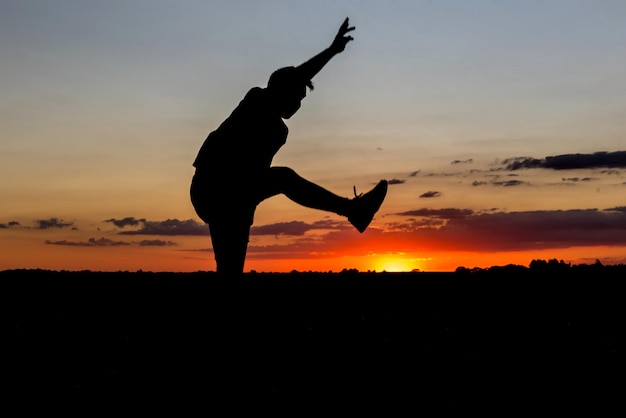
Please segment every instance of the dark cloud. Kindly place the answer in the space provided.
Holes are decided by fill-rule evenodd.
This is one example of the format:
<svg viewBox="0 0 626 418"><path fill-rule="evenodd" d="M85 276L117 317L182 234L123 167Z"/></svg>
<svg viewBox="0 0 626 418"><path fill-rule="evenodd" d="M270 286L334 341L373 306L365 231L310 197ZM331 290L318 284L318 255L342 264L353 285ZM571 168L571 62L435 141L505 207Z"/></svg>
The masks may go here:
<svg viewBox="0 0 626 418"><path fill-rule="evenodd" d="M601 174L610 175L619 175L620 173L620 171L618 170L601 170L599 171Z"/></svg>
<svg viewBox="0 0 626 418"><path fill-rule="evenodd" d="M119 246L132 245L126 242L120 241L113 241L109 239L105 238L100 238L98 239L94 238L90 238L87 242L83 241L68 241L64 240L60 241L54 241L46 240L45 243L49 245L79 246L92 247L98 247Z"/></svg>
<svg viewBox="0 0 626 418"><path fill-rule="evenodd" d="M424 175L427 177L451 177L458 176L463 173L459 172L431 172ZM472 170L472 172L476 172L476 170Z"/></svg>
<svg viewBox="0 0 626 418"><path fill-rule="evenodd" d="M37 220L36 222L38 226L38 229L63 228L73 226L73 222L62 222L64 221L57 218L51 218L47 220Z"/></svg>
<svg viewBox="0 0 626 418"><path fill-rule="evenodd" d="M345 222L334 221L330 220L324 220L309 224L299 221L283 222L259 226L253 226L249 234L258 236L263 235L269 235L276 236L281 235L298 236L302 236L307 232L313 230L336 230L345 229L347 226Z"/></svg>
<svg viewBox="0 0 626 418"><path fill-rule="evenodd" d="M420 236L432 246L434 241L444 249L492 251L575 247L573 246L626 245L626 208L618 207L602 211L594 209L543 211L482 213L448 218L448 222L440 228L421 228L415 230L415 237ZM417 211L409 211L406 216L411 216Z"/></svg>
<svg viewBox="0 0 626 418"><path fill-rule="evenodd" d="M527 182L525 182L518 180L509 180L503 181L497 180L493 180L488 182L484 181L474 181L472 182L472 186L477 186L488 185L505 187L518 186L523 184L527 184Z"/></svg>
<svg viewBox="0 0 626 418"><path fill-rule="evenodd" d="M133 227L137 226L146 222L146 220L142 218L143 219L137 219L133 217L128 217L121 219L117 219L113 218L103 221L113 223L116 227L121 228L123 228L127 226L133 226Z"/></svg>
<svg viewBox="0 0 626 418"><path fill-rule="evenodd" d="M317 221L312 224L316 229L321 230L343 230L348 229L352 230L352 226L349 226L344 220L324 219L326 220Z"/></svg>
<svg viewBox="0 0 626 418"><path fill-rule="evenodd" d="M454 160L450 163L453 165L460 164L468 164L473 163L473 159L469 159L465 160Z"/></svg>
<svg viewBox="0 0 626 418"><path fill-rule="evenodd" d="M397 232L403 231L404 232L411 232L423 228L434 228L442 226L448 221L444 220L446 219L431 217L426 218L422 217L418 219L410 218L401 222L391 222L385 224L386 230Z"/></svg>
<svg viewBox="0 0 626 418"><path fill-rule="evenodd" d="M405 183L405 180L395 179L396 178L389 180L388 179L388 184L391 185L397 184L401 184Z"/></svg>
<svg viewBox="0 0 626 418"><path fill-rule="evenodd" d="M614 168L626 168L626 151L617 151L615 152L598 152L591 154L572 154L546 157L546 168L557 169L597 168L595 167Z"/></svg>
<svg viewBox="0 0 626 418"><path fill-rule="evenodd" d="M419 196L421 198L427 198L440 197L441 195L441 193L437 191L429 191L424 193Z"/></svg>
<svg viewBox="0 0 626 418"><path fill-rule="evenodd" d="M19 222L15 221L10 221L7 223L0 223L0 229L5 228L17 228L21 226Z"/></svg>
<svg viewBox="0 0 626 418"><path fill-rule="evenodd" d="M578 177L573 177L569 178L562 178L562 181L565 182L585 182L594 180L593 178L589 177L580 178Z"/></svg>
<svg viewBox="0 0 626 418"><path fill-rule="evenodd" d="M527 183L519 180L507 180L505 181L494 181L490 183L493 185L498 186L509 187L513 186L517 186Z"/></svg>
<svg viewBox="0 0 626 418"><path fill-rule="evenodd" d="M543 167L545 160L531 158L529 157L516 157L506 159L502 162L505 166L505 170L516 170L526 168L545 168Z"/></svg>
<svg viewBox="0 0 626 418"><path fill-rule="evenodd" d="M54 241L46 240L45 243L49 245L75 246L88 247L104 247L127 246L133 245L144 246L173 246L178 245L172 241L154 240L144 240L137 242L114 241L107 238L91 238L87 241L66 241L68 240Z"/></svg>
<svg viewBox="0 0 626 418"><path fill-rule="evenodd" d="M63 240L59 241L53 241L47 240L46 239L45 244L52 245L74 246L92 246L94 245L87 243L89 242L76 242Z"/></svg>
<svg viewBox="0 0 626 418"><path fill-rule="evenodd" d="M208 228L206 224L197 222L191 219L187 220L169 219L162 221L149 221L142 219L136 224L141 226L136 230L119 232L120 235L153 235L184 236L207 235L209 234ZM133 218L124 218L128 220Z"/></svg>
<svg viewBox="0 0 626 418"><path fill-rule="evenodd" d="M473 214L474 212L469 209L457 209L453 208L439 209L433 209L424 208L420 209L397 213L394 215L405 216L412 216L431 217L447 219L451 219L464 218Z"/></svg>
<svg viewBox="0 0 626 418"><path fill-rule="evenodd" d="M94 239L96 238L91 238L87 241L92 244L96 246L123 246L130 245L129 243L122 241L114 241L106 238Z"/></svg>
<svg viewBox="0 0 626 418"><path fill-rule="evenodd" d="M157 240L143 240L139 242L138 243L139 246L173 246L177 245L177 244L171 241L166 241L155 239Z"/></svg>
<svg viewBox="0 0 626 418"><path fill-rule="evenodd" d="M603 210L591 209L515 212L476 212L466 209L419 209L395 214L410 217L403 221L387 225L384 231L373 226L362 236L346 223L344 228L333 230L314 239L304 236L296 237L295 241L283 244L248 246L249 259L273 259L302 258L315 259L341 255L346 256L370 254L374 248L390 252L422 252L426 254L435 251L486 251L491 252L523 250L540 250L586 246L626 245L626 206Z"/></svg>
<svg viewBox="0 0 626 418"><path fill-rule="evenodd" d="M538 159L527 157L518 157L502 160L506 170L516 170L526 168L541 168L558 170L592 168L626 168L626 151L616 151L614 152L598 152L590 154L566 154L554 156L549 156L543 159Z"/></svg>
<svg viewBox="0 0 626 418"><path fill-rule="evenodd" d="M259 226L253 226L250 231L250 235L285 235L302 236L308 231L314 228L309 224L299 221L293 221L289 222L283 222Z"/></svg>
<svg viewBox="0 0 626 418"><path fill-rule="evenodd" d="M140 226L136 229L116 232L120 235L149 235L172 236L210 236L210 231L206 224L192 219L185 220L169 219L162 221L151 221L130 217L122 219L109 219L104 222L114 223L117 227ZM308 224L303 222L296 221L251 227L251 235L289 235L300 236L311 230L341 230L349 227L346 221L340 221L326 219ZM104 245L104 242L100 243L94 242L93 238L88 242L64 241L48 241L47 244L58 245L90 246ZM48 221L38 221L40 228L65 227L70 225L53 218ZM170 241L144 240L139 245L146 246L178 245ZM7 224L0 224L0 228L8 228ZM16 222L9 226L20 225Z"/></svg>

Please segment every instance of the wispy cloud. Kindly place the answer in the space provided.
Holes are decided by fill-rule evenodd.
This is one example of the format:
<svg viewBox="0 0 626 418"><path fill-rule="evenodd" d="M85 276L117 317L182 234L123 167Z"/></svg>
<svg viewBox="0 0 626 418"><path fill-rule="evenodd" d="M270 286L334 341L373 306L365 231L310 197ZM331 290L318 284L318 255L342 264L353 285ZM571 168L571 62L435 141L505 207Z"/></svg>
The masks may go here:
<svg viewBox="0 0 626 418"><path fill-rule="evenodd" d="M104 222L109 222L120 228L124 228L128 226L138 227L138 229L122 231L118 232L119 235L151 235L174 236L204 236L209 234L206 224L190 219L186 220L170 219L159 221L149 221L143 218L138 219L133 217L127 217L122 219L109 219Z"/></svg>
<svg viewBox="0 0 626 418"><path fill-rule="evenodd" d="M494 210L478 212L470 209L454 208L433 209L422 208L385 215L405 219L386 223L385 229L372 227L364 234L359 234L343 219L326 219L311 223L295 221L277 223L252 227L251 235L291 236L297 238L284 244L264 245L250 245L249 252L251 258L282 258L289 257L314 258L343 255L365 255L374 251L397 252L462 251L504 251L561 248L584 246L626 245L626 205L602 209L585 209L506 212ZM182 221L169 219L164 221L147 221L140 219L135 225L141 227L135 231L122 231L117 234L207 235L207 226L192 220ZM50 240L44 242L49 245L94 247L135 246L176 246L175 242L159 239L130 242L92 237L86 241ZM312 239L305 234L313 230L325 232ZM130 218L118 224L133 225ZM202 229L198 234L190 233Z"/></svg>
<svg viewBox="0 0 626 418"><path fill-rule="evenodd" d="M430 198L439 197L441 196L441 192L435 191L429 191L424 193L423 193L418 197L423 198Z"/></svg>
<svg viewBox="0 0 626 418"><path fill-rule="evenodd" d="M418 209L394 215L408 217L405 221L390 223L385 229L371 228L362 236L349 228L332 231L314 240L303 237L286 245L249 246L249 258L316 258L343 255L365 255L375 252L480 251L489 252L554 249L581 246L599 246L626 245L626 207L616 207L603 210L591 209L513 212L476 212L465 209Z"/></svg>
<svg viewBox="0 0 626 418"><path fill-rule="evenodd" d="M450 163L453 165L462 164L469 164L473 163L473 159L469 158L471 159L461 160L454 160Z"/></svg>
<svg viewBox="0 0 626 418"><path fill-rule="evenodd" d="M112 219L105 220L105 222L109 222L113 224L117 227L119 228L123 228L127 226L131 226L133 227L137 226L146 222L147 221L143 218L141 219L137 219L133 217L125 217L127 218L120 219L110 218Z"/></svg>
<svg viewBox="0 0 626 418"><path fill-rule="evenodd" d="M281 235L300 236L311 230L337 230L348 229L348 224L344 221L322 220L317 222L309 223L298 221L284 222L271 224L260 226L254 226L251 228L250 235L272 235L277 236Z"/></svg>
<svg viewBox="0 0 626 418"><path fill-rule="evenodd" d="M136 243L140 246L174 246L178 245L175 242L156 239L154 240L143 240Z"/></svg>
<svg viewBox="0 0 626 418"><path fill-rule="evenodd" d="M496 180L493 180L489 181L474 181L472 182L472 186L480 186L484 185L499 186L505 187L518 186L525 184L529 184L528 183L520 180L508 180L504 181Z"/></svg>
<svg viewBox="0 0 626 418"><path fill-rule="evenodd" d="M61 219L55 218L49 218L51 219L43 220L37 220L36 222L38 226L38 230L39 229L62 228L71 227L75 224L72 222L65 222Z"/></svg>
<svg viewBox="0 0 626 418"><path fill-rule="evenodd" d="M405 216L416 216L449 219L464 218L474 214L474 211L469 209L458 209L454 208L436 209L423 208L397 213L394 215Z"/></svg>
<svg viewBox="0 0 626 418"><path fill-rule="evenodd" d="M621 212L626 213L626 206L619 206L621 207L616 207L605 209L606 211L611 212Z"/></svg>
<svg viewBox="0 0 626 418"><path fill-rule="evenodd" d="M544 211L478 213L450 210L449 217L445 211L435 213L438 217L446 219L445 224L439 227L425 228L423 223L413 229L415 235L436 243L446 249L461 248L492 251L547 248L558 248L578 246L611 245L626 245L626 211L622 206L606 210L588 209ZM404 216L433 216L423 209L405 212Z"/></svg>
<svg viewBox="0 0 626 418"><path fill-rule="evenodd" d="M131 245L130 243L122 241L115 241L105 238L98 238L100 239L92 238L87 241L69 241L65 240L57 241L46 240L45 243L49 245L75 246L90 247L101 247L122 246Z"/></svg>
<svg viewBox="0 0 626 418"><path fill-rule="evenodd" d="M568 178L562 178L562 181L565 182L586 182L595 180L594 178L588 177L578 178L580 177L572 177Z"/></svg>
<svg viewBox="0 0 626 418"><path fill-rule="evenodd" d="M0 223L0 229L11 228L17 228L21 226L19 222L15 221L11 221L7 223Z"/></svg>
<svg viewBox="0 0 626 418"><path fill-rule="evenodd" d="M71 246L90 247L105 247L128 246L134 245L143 246L173 246L178 245L171 241L157 240L144 240L136 242L115 241L107 238L91 238L87 241L72 241L64 240L56 241L46 240L45 243L49 245Z"/></svg>

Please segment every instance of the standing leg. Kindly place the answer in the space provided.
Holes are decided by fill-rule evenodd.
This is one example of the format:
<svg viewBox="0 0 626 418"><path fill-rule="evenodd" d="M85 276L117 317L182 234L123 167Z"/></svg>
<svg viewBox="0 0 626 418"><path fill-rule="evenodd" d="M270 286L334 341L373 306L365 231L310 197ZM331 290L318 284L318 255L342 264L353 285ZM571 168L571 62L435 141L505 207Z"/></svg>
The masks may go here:
<svg viewBox="0 0 626 418"><path fill-rule="evenodd" d="M249 237L250 225L248 219L241 219L234 222L232 217L217 219L209 222L209 228L217 267L216 269L217 273L225 275L239 275L243 273Z"/></svg>
<svg viewBox="0 0 626 418"><path fill-rule="evenodd" d="M191 201L197 214L209 227L218 273L226 275L238 275L243 273L250 228L255 210L255 206L247 196L242 196L234 190L231 186L220 183L215 184L211 177L201 177L194 175L190 190Z"/></svg>

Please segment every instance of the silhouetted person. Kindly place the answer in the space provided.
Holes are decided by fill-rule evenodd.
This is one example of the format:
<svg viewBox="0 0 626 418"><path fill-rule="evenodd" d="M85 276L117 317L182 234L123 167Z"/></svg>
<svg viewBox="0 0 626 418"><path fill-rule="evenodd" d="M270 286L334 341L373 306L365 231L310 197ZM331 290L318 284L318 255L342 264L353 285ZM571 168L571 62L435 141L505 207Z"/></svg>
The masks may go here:
<svg viewBox="0 0 626 418"><path fill-rule="evenodd" d="M289 119L300 108L302 99L306 96L307 88L313 89L312 78L337 54L343 51L347 43L353 39L348 33L354 30L346 17L330 46L306 62L296 67L284 67L272 73L265 88L255 87L251 89L227 119L205 139L193 164L196 170L192 180L190 191L191 200L197 214L209 227L218 273L238 274L243 272L250 230L257 205L264 200L281 193L300 205L330 212L345 216L361 233L367 228L385 198L387 190L387 180L381 180L370 192L352 199L339 196L301 177L289 167L271 167L272 158L286 141L288 129L282 119Z"/></svg>

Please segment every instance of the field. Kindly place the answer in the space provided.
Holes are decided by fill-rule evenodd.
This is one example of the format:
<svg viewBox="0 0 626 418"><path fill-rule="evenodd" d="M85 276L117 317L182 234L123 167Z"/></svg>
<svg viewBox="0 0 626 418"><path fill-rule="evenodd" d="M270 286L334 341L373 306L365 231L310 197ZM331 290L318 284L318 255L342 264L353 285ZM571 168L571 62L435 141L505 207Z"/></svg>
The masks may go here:
<svg viewBox="0 0 626 418"><path fill-rule="evenodd" d="M229 410L234 413L286 413L292 416L354 415L364 413L389 416L475 411L508 415L515 412L573 412L623 409L626 373L624 350L626 346L625 268L593 266L577 269L524 269L510 266L475 272L427 273L250 273L238 278L221 278L210 272L182 273L119 272L115 273L18 270L0 272L7 333L4 378L9 388L7 400L53 395L57 402L91 400L93 405L122 404L145 411L169 405L192 406L200 414Z"/></svg>

